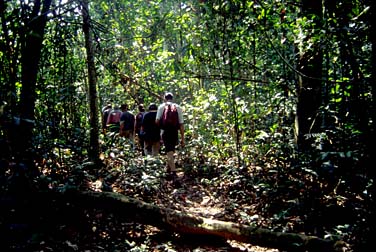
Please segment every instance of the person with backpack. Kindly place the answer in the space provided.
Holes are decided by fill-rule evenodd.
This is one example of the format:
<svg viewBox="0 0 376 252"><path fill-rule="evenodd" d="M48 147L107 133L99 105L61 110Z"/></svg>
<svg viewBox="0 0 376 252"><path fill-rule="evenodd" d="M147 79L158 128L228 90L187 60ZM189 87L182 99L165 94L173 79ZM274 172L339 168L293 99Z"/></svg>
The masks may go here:
<svg viewBox="0 0 376 252"><path fill-rule="evenodd" d="M108 115L106 123L106 128L109 129L110 132L118 132L120 127L120 121L121 111L118 106L115 106L114 109L111 110Z"/></svg>
<svg viewBox="0 0 376 252"><path fill-rule="evenodd" d="M138 144L143 156L145 155L144 148L144 141L143 134L141 134L141 128L143 117L145 113L145 109L143 104L139 104L138 108L139 112L136 115L135 126L135 133L137 136L138 140Z"/></svg>
<svg viewBox="0 0 376 252"><path fill-rule="evenodd" d="M111 110L112 110L112 105L109 101L109 103L107 103L107 105L103 107L101 111L102 111L102 131L104 135L106 132L107 127L107 123L108 115L109 115Z"/></svg>
<svg viewBox="0 0 376 252"><path fill-rule="evenodd" d="M161 104L158 108L156 116L156 124L161 128L162 132L162 138L166 153L167 159L167 170L168 176L167 178L175 180L177 178L176 171L174 156L175 150L178 143L178 130L180 133L180 144L183 148L185 144L184 137L184 128L183 115L181 107L177 104L173 102L173 93L167 92L164 97L165 98L165 102Z"/></svg>
<svg viewBox="0 0 376 252"><path fill-rule="evenodd" d="M120 126L119 135L121 136L129 139L131 143L132 149L134 146L134 132L135 116L129 111L128 110L128 105L126 104L122 104L121 107L122 112L120 118Z"/></svg>
<svg viewBox="0 0 376 252"><path fill-rule="evenodd" d="M148 112L144 114L141 126L141 132L143 133L144 145L144 151L145 155L147 155L158 156L160 147L160 129L158 125L156 123L156 116L158 107L155 103L151 103L148 108Z"/></svg>

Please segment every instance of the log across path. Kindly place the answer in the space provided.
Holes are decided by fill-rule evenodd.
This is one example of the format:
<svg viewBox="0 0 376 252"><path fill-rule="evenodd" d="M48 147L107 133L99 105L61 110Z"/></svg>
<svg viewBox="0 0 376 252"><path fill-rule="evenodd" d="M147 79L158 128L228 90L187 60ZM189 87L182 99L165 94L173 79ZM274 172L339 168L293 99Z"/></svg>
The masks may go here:
<svg viewBox="0 0 376 252"><path fill-rule="evenodd" d="M205 218L144 202L118 193L112 192L77 191L75 190L62 193L32 193L22 202L27 208L29 204L45 210L52 207L68 205L75 205L81 208L103 210L117 215L131 221L149 225L162 229L183 234L213 236L248 243L254 245L278 249L285 251L343 251L344 242L324 239L313 236L307 236L302 234L278 232L274 232L264 228Z"/></svg>

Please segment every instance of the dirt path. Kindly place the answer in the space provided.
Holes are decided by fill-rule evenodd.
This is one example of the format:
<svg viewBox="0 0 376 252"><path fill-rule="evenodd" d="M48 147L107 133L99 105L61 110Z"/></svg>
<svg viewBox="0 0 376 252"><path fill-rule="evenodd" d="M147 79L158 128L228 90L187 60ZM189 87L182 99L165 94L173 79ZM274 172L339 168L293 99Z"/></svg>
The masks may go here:
<svg viewBox="0 0 376 252"><path fill-rule="evenodd" d="M244 223L246 217L238 218L245 214L246 209L251 209L251 206L239 205L232 199L227 199L227 192L218 187L218 178L210 178L203 176L199 176L192 172L184 173L184 169L180 167L177 174L178 178L177 183L170 181L165 178L163 159L151 160L146 160L143 158L137 158L125 168L113 169L105 176L114 191L154 204L207 218ZM156 240L155 248L169 247L170 251L242 251L265 252L278 252L278 250L259 247L233 241L201 241L196 237L192 239L175 234L175 236L166 237L166 241ZM148 233L153 237L158 237L157 232L152 232ZM259 217L255 216L255 220Z"/></svg>

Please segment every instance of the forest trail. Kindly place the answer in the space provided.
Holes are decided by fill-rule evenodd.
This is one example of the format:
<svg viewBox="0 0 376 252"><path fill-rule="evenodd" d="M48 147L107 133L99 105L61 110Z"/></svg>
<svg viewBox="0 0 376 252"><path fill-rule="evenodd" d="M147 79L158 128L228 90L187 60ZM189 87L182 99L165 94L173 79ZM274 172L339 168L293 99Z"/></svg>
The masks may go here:
<svg viewBox="0 0 376 252"><path fill-rule="evenodd" d="M270 213L271 206L283 207L286 195L267 195L267 191L257 180L257 176L274 177L263 173L263 169L256 167L239 168L232 160L216 164L192 162L192 157L182 150L176 158L178 183L166 179L165 158L162 154L156 158L144 157L137 152L131 151L122 145L119 147L109 148L102 156L103 165L97 168L94 163L81 160L72 160L67 166L67 173L58 173L54 178L54 184L49 184L49 190L53 188L60 194L68 193L67 199L72 201L55 204L57 195L52 195L52 201L45 201L41 195L36 195L35 202L32 197L29 201L34 207L31 223L26 222L21 226L17 225L16 231L20 230L27 233L12 240L10 246L35 251L66 251L180 251L229 251L278 252L282 243L275 243L273 249L254 245L269 245L269 236L259 239L261 233L253 232L254 227L272 232L284 244L297 244L281 237L279 232L290 233L300 229L293 228L302 223L299 217L294 215L277 218ZM116 198L120 195L138 202L133 205L120 205L114 201L102 201L110 195ZM251 227L244 235L245 239L228 235L234 227ZM72 190L86 194L94 193L98 198L92 197L90 202L68 195ZM217 232L211 232L210 227L203 225L201 230L206 229L203 233L192 231L190 223L216 223L211 226ZM182 218L168 218L167 212L181 213ZM28 204L18 210L16 216L24 216ZM223 229L222 222L229 223L231 229ZM204 218L209 221L195 221L189 222L194 218ZM159 225L159 221L155 222L154 215L167 225ZM170 223L179 223L183 229L174 229L175 225ZM33 223L35 219L39 220L39 224ZM9 214L14 215L11 207ZM25 235L31 238L24 240ZM248 231L256 235L250 236ZM231 237L237 240L227 240ZM251 244L254 238L256 244ZM238 241L251 241L246 243ZM209 239L208 234L212 234Z"/></svg>
<svg viewBox="0 0 376 252"><path fill-rule="evenodd" d="M229 198L230 189L234 186L232 181L227 181L219 174L214 170L207 170L205 171L184 162L184 156L177 159L178 178L176 183L165 179L165 162L163 154L157 158L149 158L136 155L132 158L127 160L120 158L114 154L109 154L109 159L105 160L106 166L99 173L99 179L90 183L90 188L99 191L106 187L115 192L166 208L177 210L189 214L206 218L227 221L242 224L249 224L250 219L254 224L263 222L267 225L256 212L256 207L244 202L237 202L237 196L233 199ZM166 241L158 241L162 243L154 246L172 246L170 251L242 251L265 252L276 252L280 250L275 249L265 248L235 241L219 242L201 241L196 237L192 240L182 239L174 235L169 237ZM240 195L245 192L238 191ZM165 242L171 245L162 244ZM249 218L250 213L253 216Z"/></svg>

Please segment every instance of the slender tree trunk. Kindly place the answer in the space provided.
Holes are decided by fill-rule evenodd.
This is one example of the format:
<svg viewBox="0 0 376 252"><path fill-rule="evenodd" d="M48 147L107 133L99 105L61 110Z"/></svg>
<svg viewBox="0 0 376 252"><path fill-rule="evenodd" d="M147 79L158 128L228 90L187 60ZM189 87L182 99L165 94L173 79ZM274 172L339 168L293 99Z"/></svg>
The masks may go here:
<svg viewBox="0 0 376 252"><path fill-rule="evenodd" d="M88 3L88 0L83 0L82 3L83 29L85 37L85 45L87 53L88 78L89 84L89 92L90 114L90 144L88 152L89 154L89 159L95 163L99 165L99 130L98 105L97 84L97 80L95 66L94 54L90 19Z"/></svg>
<svg viewBox="0 0 376 252"><path fill-rule="evenodd" d="M15 144L14 154L18 162L26 163L31 172L29 175L33 175L36 170L33 164L33 147L32 143L35 114L34 113L36 97L36 85L42 46L47 19L47 15L50 9L51 4L51 0L46 0L42 1L34 1L32 13L29 19L25 21L26 26L25 28L24 39L21 43L21 58L22 74L21 78L22 86L20 100L20 129L16 139L11 139Z"/></svg>

